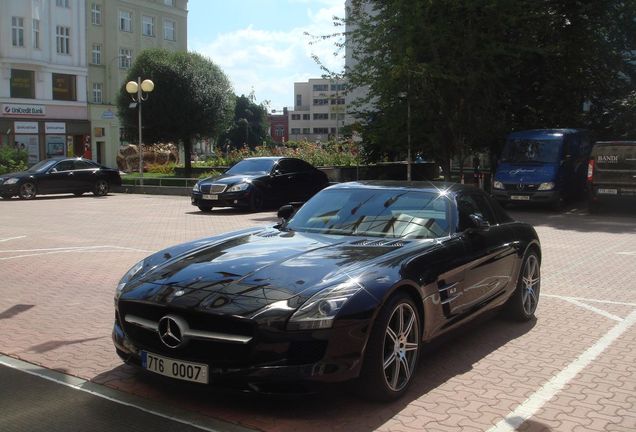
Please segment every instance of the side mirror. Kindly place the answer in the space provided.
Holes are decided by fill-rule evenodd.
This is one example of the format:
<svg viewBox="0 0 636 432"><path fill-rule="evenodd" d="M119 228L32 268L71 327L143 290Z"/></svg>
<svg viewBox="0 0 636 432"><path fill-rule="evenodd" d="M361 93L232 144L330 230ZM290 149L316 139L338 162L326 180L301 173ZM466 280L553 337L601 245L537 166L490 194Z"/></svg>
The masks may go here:
<svg viewBox="0 0 636 432"><path fill-rule="evenodd" d="M49 171L49 173L54 173L58 172L57 168L53 167L55 168L51 168Z"/></svg>
<svg viewBox="0 0 636 432"><path fill-rule="evenodd" d="M282 173L277 169L273 170L275 171L272 171L270 175L273 177L278 176Z"/></svg>
<svg viewBox="0 0 636 432"><path fill-rule="evenodd" d="M490 226L489 222L486 220L481 216L473 213L473 214L468 215L471 222L472 227L476 230L487 230Z"/></svg>
<svg viewBox="0 0 636 432"><path fill-rule="evenodd" d="M283 223L283 224L290 219L293 215L295 211L295 208L291 205L288 204L283 206L279 208L277 215L278 218L281 219L281 223Z"/></svg>

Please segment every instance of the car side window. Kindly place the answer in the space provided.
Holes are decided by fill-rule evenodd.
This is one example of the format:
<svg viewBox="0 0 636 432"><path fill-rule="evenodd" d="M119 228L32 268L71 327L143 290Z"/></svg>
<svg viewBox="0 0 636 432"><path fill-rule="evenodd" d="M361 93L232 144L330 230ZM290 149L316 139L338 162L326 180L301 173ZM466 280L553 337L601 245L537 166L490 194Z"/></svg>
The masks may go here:
<svg viewBox="0 0 636 432"><path fill-rule="evenodd" d="M295 173L301 171L299 168L298 164L294 160L290 159L285 159L280 161L278 165L278 169L282 174L286 174Z"/></svg>
<svg viewBox="0 0 636 432"><path fill-rule="evenodd" d="M475 214L483 219L492 225L497 223L494 215L484 197L474 194L465 194L457 196L457 205L459 218L458 225L458 231L461 232L473 226L470 219L470 215Z"/></svg>
<svg viewBox="0 0 636 432"><path fill-rule="evenodd" d="M93 169L97 168L97 167L90 163L85 161L77 160L75 161L74 162L74 166L76 170Z"/></svg>
<svg viewBox="0 0 636 432"><path fill-rule="evenodd" d="M67 161L62 161L60 162L54 167L58 172L63 171L69 171L74 169L73 161L69 160L65 160Z"/></svg>

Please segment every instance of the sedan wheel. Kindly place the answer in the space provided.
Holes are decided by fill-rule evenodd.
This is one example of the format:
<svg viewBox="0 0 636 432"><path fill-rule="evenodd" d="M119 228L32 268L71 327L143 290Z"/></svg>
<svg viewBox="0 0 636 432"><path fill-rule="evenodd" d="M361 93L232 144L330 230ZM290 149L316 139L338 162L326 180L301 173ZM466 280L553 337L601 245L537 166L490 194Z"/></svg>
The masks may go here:
<svg viewBox="0 0 636 432"><path fill-rule="evenodd" d="M379 314L371 335L359 383L364 396L377 400L386 401L396 399L404 393L411 382L418 361L420 346L420 318L415 305L409 296L404 293L400 293L388 301Z"/></svg>
<svg viewBox="0 0 636 432"><path fill-rule="evenodd" d="M213 206L200 204L199 203L198 208L203 212L210 212L212 210Z"/></svg>
<svg viewBox="0 0 636 432"><path fill-rule="evenodd" d="M254 189L251 194L250 202L249 206L249 210L253 212L261 211L263 209L264 201L263 196L260 191Z"/></svg>
<svg viewBox="0 0 636 432"><path fill-rule="evenodd" d="M19 195L20 199L34 199L36 196L36 188L34 183L30 182L25 182L20 186L19 191Z"/></svg>
<svg viewBox="0 0 636 432"><path fill-rule="evenodd" d="M94 187L93 192L95 196L104 196L108 194L109 189L109 185L107 181L103 179L98 179L100 180L97 180Z"/></svg>
<svg viewBox="0 0 636 432"><path fill-rule="evenodd" d="M531 319L534 315L538 304L540 292L540 261L535 251L531 251L526 254L524 259L516 290L508 302L507 307L508 315L513 319L521 321L526 321Z"/></svg>

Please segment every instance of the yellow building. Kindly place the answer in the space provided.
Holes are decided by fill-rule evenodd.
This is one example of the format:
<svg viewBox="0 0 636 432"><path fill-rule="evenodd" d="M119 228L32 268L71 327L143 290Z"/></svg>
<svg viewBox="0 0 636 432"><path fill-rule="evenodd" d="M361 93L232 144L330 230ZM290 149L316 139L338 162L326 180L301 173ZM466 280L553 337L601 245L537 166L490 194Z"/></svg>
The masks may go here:
<svg viewBox="0 0 636 432"><path fill-rule="evenodd" d="M88 64L88 115L91 125L92 158L98 162L110 166L116 167L116 156L122 143L120 139L120 123L117 115L116 98L123 86L129 68L142 50L153 48L160 48L183 51L187 51L187 0L86 0L86 45Z"/></svg>

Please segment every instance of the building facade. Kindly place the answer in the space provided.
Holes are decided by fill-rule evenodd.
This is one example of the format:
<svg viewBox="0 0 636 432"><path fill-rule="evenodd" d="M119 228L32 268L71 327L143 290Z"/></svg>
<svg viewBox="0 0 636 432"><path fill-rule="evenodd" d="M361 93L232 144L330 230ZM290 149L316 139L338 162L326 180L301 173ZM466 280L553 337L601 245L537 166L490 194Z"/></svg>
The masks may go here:
<svg viewBox="0 0 636 432"><path fill-rule="evenodd" d="M178 51L187 51L187 0L85 0L86 42L86 56L88 60L88 109L92 132L92 149L93 159L108 166L116 166L116 156L123 141L116 106L117 96L124 86L128 70L141 51L152 48L162 48ZM162 86L158 81L154 86Z"/></svg>
<svg viewBox="0 0 636 432"><path fill-rule="evenodd" d="M0 144L16 146L27 151L29 166L50 156L82 155L90 133L87 105L87 75L85 9L85 0L2 0L0 7Z"/></svg>
<svg viewBox="0 0 636 432"><path fill-rule="evenodd" d="M345 96L345 85L343 81L328 79L309 79L309 82L300 82L294 83L294 109L289 112L289 140L295 140L326 141L331 138L338 138L344 123L346 109Z"/></svg>
<svg viewBox="0 0 636 432"><path fill-rule="evenodd" d="M289 140L289 115L288 111L286 107L284 107L281 114L276 114L274 109L271 114L268 115L268 119L270 124L270 136L274 142L283 144Z"/></svg>

